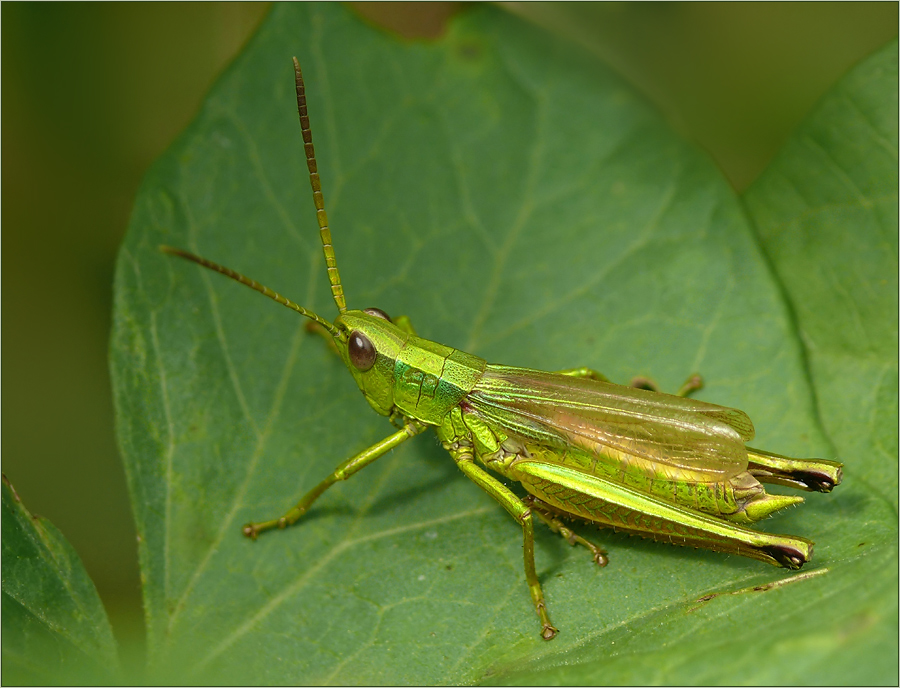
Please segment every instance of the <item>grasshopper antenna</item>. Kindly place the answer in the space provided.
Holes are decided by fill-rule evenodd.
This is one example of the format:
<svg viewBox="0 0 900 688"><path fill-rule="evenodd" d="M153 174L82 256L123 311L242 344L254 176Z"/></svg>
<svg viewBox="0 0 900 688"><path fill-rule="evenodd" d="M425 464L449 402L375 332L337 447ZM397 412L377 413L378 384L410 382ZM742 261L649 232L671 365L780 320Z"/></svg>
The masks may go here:
<svg viewBox="0 0 900 688"><path fill-rule="evenodd" d="M344 313L347 309L345 298L338 270L327 217L325 210L320 178L318 172L308 115L304 84L300 64L295 56L293 62L295 73L297 102L302 134L318 224L326 262L327 272L334 300L340 313Z"/></svg>
<svg viewBox="0 0 900 688"><path fill-rule="evenodd" d="M189 260L232 279L242 284L311 319L327 330L334 337L341 338L341 331L333 324L318 315L314 312L295 303L271 289L229 268L186 251L168 246L162 245L159 248L162 252Z"/></svg>

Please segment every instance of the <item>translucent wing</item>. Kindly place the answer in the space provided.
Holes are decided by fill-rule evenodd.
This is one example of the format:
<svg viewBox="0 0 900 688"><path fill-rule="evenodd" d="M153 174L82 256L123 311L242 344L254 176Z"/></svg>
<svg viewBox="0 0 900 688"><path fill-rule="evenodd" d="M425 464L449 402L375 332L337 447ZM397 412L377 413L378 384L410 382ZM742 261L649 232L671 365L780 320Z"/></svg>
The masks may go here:
<svg viewBox="0 0 900 688"><path fill-rule="evenodd" d="M752 423L743 411L695 400L592 380L521 368L488 365L482 378L468 397L467 402L477 413L516 435L556 446L573 446L620 463L625 470L633 466L647 473L671 479L690 479L707 482L723 480L746 470L747 455L744 443L755 435Z"/></svg>

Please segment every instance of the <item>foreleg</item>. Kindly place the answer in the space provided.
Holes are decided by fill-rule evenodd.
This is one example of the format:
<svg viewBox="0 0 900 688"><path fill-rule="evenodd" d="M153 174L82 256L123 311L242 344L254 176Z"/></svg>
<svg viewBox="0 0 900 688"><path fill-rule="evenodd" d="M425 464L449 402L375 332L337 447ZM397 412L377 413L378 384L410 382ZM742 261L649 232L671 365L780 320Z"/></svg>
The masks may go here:
<svg viewBox="0 0 900 688"><path fill-rule="evenodd" d="M414 436L422 432L427 426L411 423L407 423L402 429L339 465L328 477L311 490L290 510L280 518L258 523L249 523L243 527L243 534L255 540L259 533L274 528L284 528L293 524L308 511L312 504L331 486L338 481L345 480L404 442Z"/></svg>

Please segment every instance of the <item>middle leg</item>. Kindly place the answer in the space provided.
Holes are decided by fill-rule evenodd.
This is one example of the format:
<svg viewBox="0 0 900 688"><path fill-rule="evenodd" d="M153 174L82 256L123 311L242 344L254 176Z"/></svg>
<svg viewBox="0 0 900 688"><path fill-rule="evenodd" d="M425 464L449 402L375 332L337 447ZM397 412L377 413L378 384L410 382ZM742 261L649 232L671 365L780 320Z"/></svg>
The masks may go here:
<svg viewBox="0 0 900 688"><path fill-rule="evenodd" d="M534 557L533 510L505 486L476 464L471 449L461 447L450 451L454 460L465 475L491 496L519 522L523 529L523 543L525 575L534 606L542 624L541 635L546 641L555 637L558 631L550 622L542 589L536 573Z"/></svg>

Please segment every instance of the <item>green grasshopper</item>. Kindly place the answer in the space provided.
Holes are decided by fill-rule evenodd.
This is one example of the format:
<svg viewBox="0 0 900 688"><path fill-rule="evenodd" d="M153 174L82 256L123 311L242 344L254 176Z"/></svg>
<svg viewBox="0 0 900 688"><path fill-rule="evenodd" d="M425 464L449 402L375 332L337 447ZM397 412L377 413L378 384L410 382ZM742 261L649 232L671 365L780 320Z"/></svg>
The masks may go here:
<svg viewBox="0 0 900 688"><path fill-rule="evenodd" d="M767 494L760 481L811 491L830 492L842 479L840 462L789 458L744 446L754 435L753 424L743 411L685 398L703 383L694 375L676 395L662 394L647 380L635 380L631 386L616 385L589 367L552 373L487 363L482 358L418 337L407 317L392 319L380 309L348 310L332 244L310 130L303 79L295 57L296 92L303 140L331 291L339 313L333 323L235 271L179 249L160 247L167 253L180 256L236 280L310 319L338 352L369 404L399 430L339 465L281 518L243 526L243 533L254 540L260 532L295 524L330 486L348 478L409 439L431 427L461 471L505 508L524 530L524 573L545 640L559 632L551 623L535 567L533 523L535 516L573 545L585 546L600 567L608 563L605 551L570 530L560 519L577 519L666 542L743 555L795 570L811 559L813 543L805 538L756 532L746 526L804 498ZM528 496L521 498L485 469L521 484Z"/></svg>

